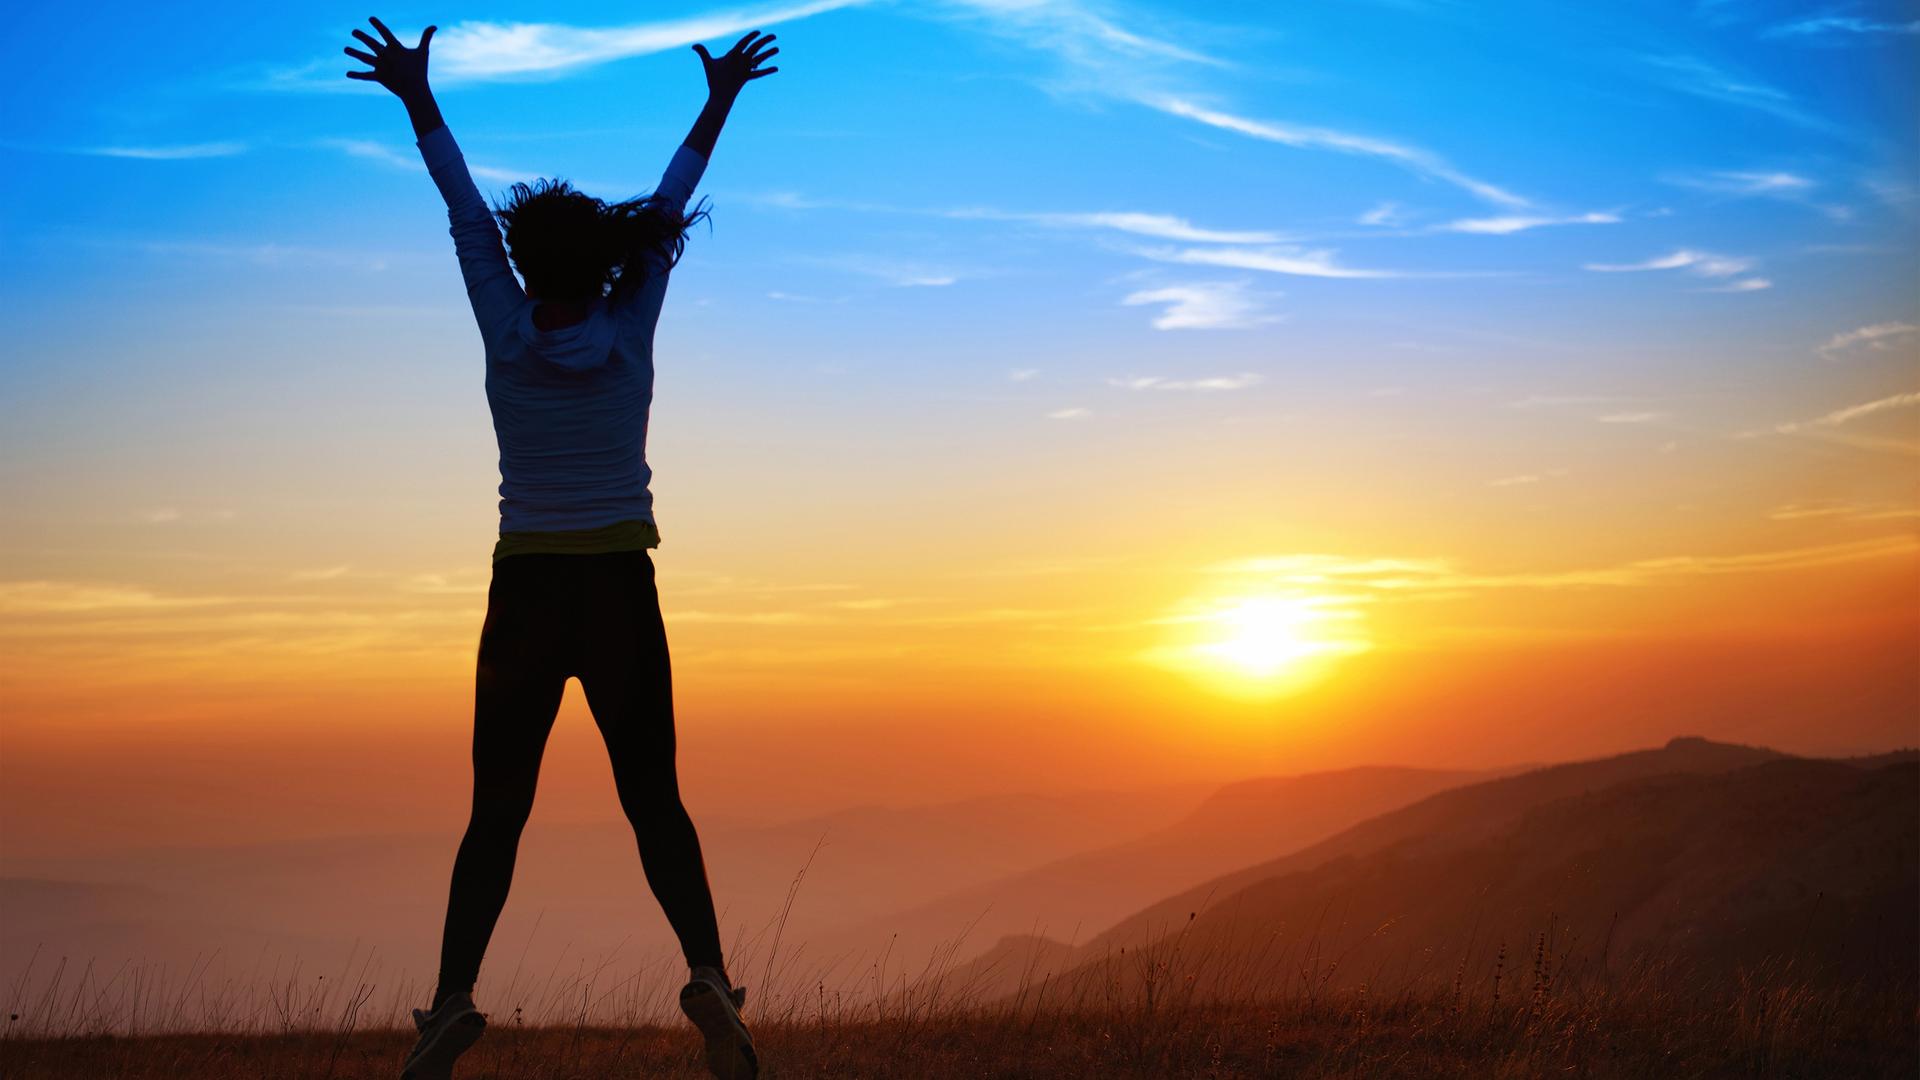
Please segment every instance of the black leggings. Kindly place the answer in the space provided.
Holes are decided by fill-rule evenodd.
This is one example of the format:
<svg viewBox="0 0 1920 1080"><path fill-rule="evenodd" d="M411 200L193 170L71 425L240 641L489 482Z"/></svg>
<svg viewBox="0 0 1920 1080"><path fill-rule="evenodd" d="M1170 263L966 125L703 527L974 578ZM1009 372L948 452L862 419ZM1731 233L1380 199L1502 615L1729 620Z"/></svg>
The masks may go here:
<svg viewBox="0 0 1920 1080"><path fill-rule="evenodd" d="M647 881L676 934L688 965L723 966L714 908L697 834L680 800L675 764L675 740L669 656L650 557L639 550L604 554L517 554L495 562L478 657L472 755L474 781L471 817L453 868L436 999L471 989L509 889L520 837L533 805L539 765L568 677L577 675L609 754L620 803L634 831Z"/></svg>

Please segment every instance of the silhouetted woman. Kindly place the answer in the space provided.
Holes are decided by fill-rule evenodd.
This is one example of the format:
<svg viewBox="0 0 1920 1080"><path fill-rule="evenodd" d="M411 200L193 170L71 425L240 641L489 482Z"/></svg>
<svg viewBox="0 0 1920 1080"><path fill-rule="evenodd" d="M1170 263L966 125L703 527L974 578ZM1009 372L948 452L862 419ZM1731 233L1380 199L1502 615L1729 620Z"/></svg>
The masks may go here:
<svg viewBox="0 0 1920 1080"><path fill-rule="evenodd" d="M540 760L568 677L578 677L609 752L621 804L634 830L647 879L678 938L691 972L680 1005L705 1037L709 1066L723 1080L745 1080L758 1074L752 1041L738 1014L745 995L728 981L698 836L679 798L669 658L649 549L658 545L644 446L653 379L652 342L667 283L689 225L704 214L686 208L736 96L748 81L771 74L772 36L750 33L718 59L698 44L710 96L652 196L611 205L589 197L560 181L515 185L505 206L488 211L427 84L430 26L413 49L403 46L377 18L346 53L372 66L347 76L380 83L403 101L432 178L446 201L458 260L485 349L485 382L500 452L501 522L477 664L471 817L454 865L435 997L429 1009L413 1011L420 1036L402 1071L411 1080L450 1076L453 1061L479 1038L486 1023L470 998L485 950L508 893L519 839L533 803Z"/></svg>

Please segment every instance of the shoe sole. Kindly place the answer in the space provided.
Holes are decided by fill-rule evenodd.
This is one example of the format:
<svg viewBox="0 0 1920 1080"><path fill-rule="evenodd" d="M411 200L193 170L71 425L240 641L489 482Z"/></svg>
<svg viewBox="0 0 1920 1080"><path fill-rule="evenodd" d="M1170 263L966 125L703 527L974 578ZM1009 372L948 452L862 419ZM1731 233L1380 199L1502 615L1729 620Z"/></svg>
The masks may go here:
<svg viewBox="0 0 1920 1080"><path fill-rule="evenodd" d="M438 1038L421 1051L420 1055L403 1069L400 1080L451 1080L453 1066L456 1060L474 1045L485 1032L485 1021L477 1014L471 1014L445 1028Z"/></svg>
<svg viewBox="0 0 1920 1080"><path fill-rule="evenodd" d="M703 984L695 984L683 990L679 1000L683 1012L704 1037L708 1067L718 1080L755 1080L758 1074L757 1057L750 1038L718 991Z"/></svg>

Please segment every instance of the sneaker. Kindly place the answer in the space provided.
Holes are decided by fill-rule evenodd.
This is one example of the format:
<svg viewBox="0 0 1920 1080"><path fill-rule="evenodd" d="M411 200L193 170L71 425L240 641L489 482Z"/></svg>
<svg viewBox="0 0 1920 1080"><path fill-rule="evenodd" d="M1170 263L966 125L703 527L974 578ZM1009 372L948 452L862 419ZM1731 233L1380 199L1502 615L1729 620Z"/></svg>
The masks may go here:
<svg viewBox="0 0 1920 1080"><path fill-rule="evenodd" d="M754 1080L758 1074L758 1062L751 1037L740 1017L739 1009L744 1006L745 988L732 988L723 973L713 967L701 966L692 969L691 979L681 992L679 1000L682 1010L704 1036L708 1067L717 1080Z"/></svg>
<svg viewBox="0 0 1920 1080"><path fill-rule="evenodd" d="M455 1060L475 1044L484 1032L486 1021L484 1015L477 1011L469 993L457 993L448 998L435 1010L412 1009L412 1017L420 1034L403 1067L402 1080L450 1080Z"/></svg>

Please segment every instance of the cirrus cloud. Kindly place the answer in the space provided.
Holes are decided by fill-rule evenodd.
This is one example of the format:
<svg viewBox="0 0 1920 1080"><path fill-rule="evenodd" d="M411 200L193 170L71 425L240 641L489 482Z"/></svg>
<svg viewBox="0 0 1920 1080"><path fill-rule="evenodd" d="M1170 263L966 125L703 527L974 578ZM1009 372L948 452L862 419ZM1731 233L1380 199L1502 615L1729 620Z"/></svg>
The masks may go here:
<svg viewBox="0 0 1920 1080"><path fill-rule="evenodd" d="M1266 312L1261 296L1250 292L1246 282L1191 282L1135 291L1121 301L1126 305L1164 304L1166 309L1152 320L1153 328L1163 330L1194 329L1246 329L1282 321L1285 316Z"/></svg>

